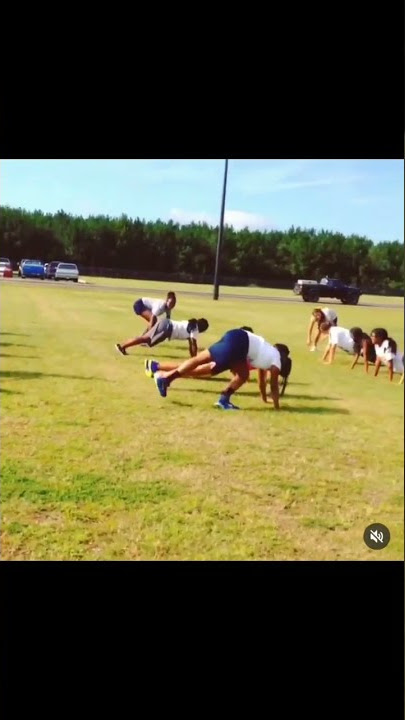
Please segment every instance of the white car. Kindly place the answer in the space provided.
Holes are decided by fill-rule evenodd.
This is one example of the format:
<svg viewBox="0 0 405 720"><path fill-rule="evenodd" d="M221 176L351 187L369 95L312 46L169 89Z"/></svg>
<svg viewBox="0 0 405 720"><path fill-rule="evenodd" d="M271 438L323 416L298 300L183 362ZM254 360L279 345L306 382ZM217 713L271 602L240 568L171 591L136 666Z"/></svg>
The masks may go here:
<svg viewBox="0 0 405 720"><path fill-rule="evenodd" d="M57 265L54 277L55 281L60 280L71 280L78 283L79 275L79 271L77 265L72 263L64 263L62 262Z"/></svg>

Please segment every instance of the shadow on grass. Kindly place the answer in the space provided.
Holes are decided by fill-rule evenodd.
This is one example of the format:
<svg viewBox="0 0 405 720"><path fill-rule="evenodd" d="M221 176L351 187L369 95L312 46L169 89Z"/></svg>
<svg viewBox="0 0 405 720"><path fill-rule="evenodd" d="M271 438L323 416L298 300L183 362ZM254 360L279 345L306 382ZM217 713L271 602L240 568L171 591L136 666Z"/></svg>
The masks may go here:
<svg viewBox="0 0 405 720"><path fill-rule="evenodd" d="M153 347L149 351L145 349L145 351L136 350L131 352L131 348L127 352L127 357L137 358L148 358L151 360L156 360L156 354L153 353ZM183 362L189 358L188 356L182 355L166 355L161 357L160 360L163 363L173 360L177 360ZM180 365L180 362L176 363Z"/></svg>
<svg viewBox="0 0 405 720"><path fill-rule="evenodd" d="M35 372L25 371L6 371L0 370L0 378L4 379L8 378L19 379L36 379L44 377L61 378L71 379L86 380L101 380L105 382L109 382L106 378L102 378L91 376L83 376L69 375L49 373Z"/></svg>
<svg viewBox="0 0 405 720"><path fill-rule="evenodd" d="M172 405L176 405L182 407L194 407L194 405L190 403L186 403L181 401L176 400L172 400L170 404Z"/></svg>
<svg viewBox="0 0 405 720"><path fill-rule="evenodd" d="M0 331L0 336L4 335L15 336L20 336L27 337L28 335L29 334L21 333L17 333L4 331Z"/></svg>
<svg viewBox="0 0 405 720"><path fill-rule="evenodd" d="M305 394L289 394L288 388L284 397L287 399L293 398L294 399L302 399L315 401L334 400L339 400L340 398L319 395L317 396L313 396ZM183 388L173 385L172 389L176 391L209 394L213 394L217 395L219 391L217 390L201 388ZM255 389L249 392L243 391L238 391L234 394L235 399L239 397L259 397L258 389Z"/></svg>
<svg viewBox="0 0 405 720"><path fill-rule="evenodd" d="M283 404L281 408L280 412L285 413L290 413L313 414L319 415L326 414L330 414L351 415L348 410L340 408L327 408L318 406L314 406L290 407ZM245 412L272 412L271 404L265 406L254 408L240 408Z"/></svg>
<svg viewBox="0 0 405 720"><path fill-rule="evenodd" d="M9 346L18 347L33 347L30 345L23 344L11 342L0 342L0 346L3 347L11 347Z"/></svg>
<svg viewBox="0 0 405 720"><path fill-rule="evenodd" d="M31 356L19 355L15 355L4 353L0 353L0 357L10 358L27 359L36 359L39 357L37 356Z"/></svg>
<svg viewBox="0 0 405 720"><path fill-rule="evenodd" d="M22 394L19 391L11 390L3 388L0 387L0 393L11 394Z"/></svg>

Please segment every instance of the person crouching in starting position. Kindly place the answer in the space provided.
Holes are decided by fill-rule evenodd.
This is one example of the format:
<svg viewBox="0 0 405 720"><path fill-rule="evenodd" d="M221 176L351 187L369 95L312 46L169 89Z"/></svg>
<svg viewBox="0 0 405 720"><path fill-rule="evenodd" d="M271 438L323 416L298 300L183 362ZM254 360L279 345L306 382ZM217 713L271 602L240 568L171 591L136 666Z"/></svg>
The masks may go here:
<svg viewBox="0 0 405 720"><path fill-rule="evenodd" d="M271 345L262 337L240 328L227 331L220 340L190 359L179 365L177 369L167 372L162 371L155 373L154 378L160 395L166 398L168 387L177 379L183 377L193 377L214 376L229 370L235 375L224 390L215 406L227 410L235 410L240 409L232 403L230 398L249 378L249 364L259 371L259 384L261 397L265 404L269 402L266 392L266 374L270 370L270 389L275 411L279 409L279 376L282 372L282 368L288 357L289 349L283 345Z"/></svg>

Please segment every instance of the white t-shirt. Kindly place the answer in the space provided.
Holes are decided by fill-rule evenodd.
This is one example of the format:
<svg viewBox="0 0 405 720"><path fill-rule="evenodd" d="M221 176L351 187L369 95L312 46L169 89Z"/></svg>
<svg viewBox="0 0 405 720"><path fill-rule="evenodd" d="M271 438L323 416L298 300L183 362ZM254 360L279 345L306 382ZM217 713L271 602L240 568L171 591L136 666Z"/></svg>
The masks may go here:
<svg viewBox="0 0 405 720"><path fill-rule="evenodd" d="M166 301L152 298L143 297L141 299L146 308L150 310L154 316L158 317L164 313L167 312Z"/></svg>
<svg viewBox="0 0 405 720"><path fill-rule="evenodd" d="M341 349L345 351L350 353L354 353L354 341L350 334L349 330L342 327L336 326L330 327L329 336L329 341L330 345L337 345Z"/></svg>
<svg viewBox="0 0 405 720"><path fill-rule="evenodd" d="M255 368L264 370L269 369L272 365L276 366L280 371L281 367L281 360L279 351L262 337L252 333L245 331L249 338L249 345L247 358L250 364Z"/></svg>
<svg viewBox="0 0 405 720"><path fill-rule="evenodd" d="M199 332L197 327L189 332L187 330L189 322L188 319L184 321L171 321L173 329L170 340L176 339L181 340L193 339L196 340L199 336Z"/></svg>
<svg viewBox="0 0 405 720"><path fill-rule="evenodd" d="M335 311L326 307L321 309L323 310L322 311L325 316L326 321L332 324L337 320L337 315Z"/></svg>
<svg viewBox="0 0 405 720"><path fill-rule="evenodd" d="M382 361L386 366L391 359L393 362L393 371L397 373L404 373L403 354L398 351L395 354L393 353L389 344L389 339L383 341L382 345L375 345L376 354Z"/></svg>

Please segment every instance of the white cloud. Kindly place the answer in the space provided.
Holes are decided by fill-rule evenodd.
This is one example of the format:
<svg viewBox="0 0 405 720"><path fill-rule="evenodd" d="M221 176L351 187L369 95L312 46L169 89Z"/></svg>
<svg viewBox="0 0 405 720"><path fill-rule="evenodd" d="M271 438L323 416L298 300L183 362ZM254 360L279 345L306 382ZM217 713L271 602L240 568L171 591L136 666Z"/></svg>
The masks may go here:
<svg viewBox="0 0 405 720"><path fill-rule="evenodd" d="M215 219L208 213L204 212L198 212L188 211L177 208L173 208L170 212L169 218L175 222L181 225L186 225L192 223L206 223L210 225L216 225Z"/></svg>
<svg viewBox="0 0 405 720"><path fill-rule="evenodd" d="M235 182L238 189L248 195L262 195L275 192L314 187L331 186L338 184L351 184L363 179L365 174L357 173L351 173L352 165L341 161L299 160L295 161L280 161L272 166L257 167L245 172L241 164L241 171Z"/></svg>
<svg viewBox="0 0 405 720"><path fill-rule="evenodd" d="M237 210L225 210L225 224L233 227L237 230L247 227L252 230L261 230L274 228L274 224L266 217L258 214ZM170 212L170 219L182 225L186 225L190 223L206 223L212 226L217 226L219 223L219 216L215 217L207 212L199 211L188 211L177 208L173 208Z"/></svg>
<svg viewBox="0 0 405 720"><path fill-rule="evenodd" d="M274 227L274 224L267 218L261 215L237 210L229 210L225 212L225 223L232 226L236 229L242 229L246 227L257 230L260 229L270 229Z"/></svg>

